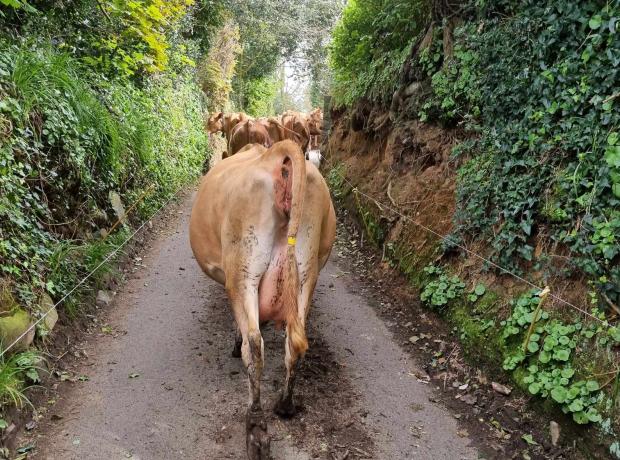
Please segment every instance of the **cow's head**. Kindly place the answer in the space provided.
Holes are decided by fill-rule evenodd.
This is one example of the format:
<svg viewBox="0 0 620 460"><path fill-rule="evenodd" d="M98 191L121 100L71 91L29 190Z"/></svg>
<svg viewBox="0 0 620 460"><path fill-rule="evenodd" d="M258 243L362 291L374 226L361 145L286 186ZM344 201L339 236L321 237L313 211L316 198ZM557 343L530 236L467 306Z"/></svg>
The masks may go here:
<svg viewBox="0 0 620 460"><path fill-rule="evenodd" d="M216 133L223 130L223 120L224 112L217 112L209 117L207 123L207 131L210 133Z"/></svg>

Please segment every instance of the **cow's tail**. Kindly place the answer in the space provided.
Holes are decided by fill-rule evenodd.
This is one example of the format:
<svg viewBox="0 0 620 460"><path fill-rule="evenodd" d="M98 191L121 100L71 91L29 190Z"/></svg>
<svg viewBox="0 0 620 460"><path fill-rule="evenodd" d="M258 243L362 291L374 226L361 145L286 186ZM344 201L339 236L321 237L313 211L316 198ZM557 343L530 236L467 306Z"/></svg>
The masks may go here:
<svg viewBox="0 0 620 460"><path fill-rule="evenodd" d="M289 339L289 346L298 354L303 355L308 347L304 322L300 317L298 309L299 287L299 277L296 250L297 235L301 220L306 189L306 167L304 155L298 145L289 141L284 149L283 167L289 166L285 169L292 173L291 200L287 237L287 248L283 286L283 304L286 311L287 335Z"/></svg>

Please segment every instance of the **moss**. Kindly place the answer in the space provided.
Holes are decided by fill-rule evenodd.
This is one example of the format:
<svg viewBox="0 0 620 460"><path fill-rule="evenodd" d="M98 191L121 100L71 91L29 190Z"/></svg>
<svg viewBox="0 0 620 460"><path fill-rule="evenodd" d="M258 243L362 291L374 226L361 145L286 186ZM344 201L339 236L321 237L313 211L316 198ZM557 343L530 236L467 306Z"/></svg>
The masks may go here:
<svg viewBox="0 0 620 460"><path fill-rule="evenodd" d="M12 343L22 334L27 330L31 322L31 317L26 311L20 308L17 308L8 316L0 318L0 341L4 347ZM31 342L34 335L34 331L22 339L22 345L26 346Z"/></svg>
<svg viewBox="0 0 620 460"><path fill-rule="evenodd" d="M460 341L466 353L471 358L475 358L478 362L482 355L489 364L494 367L501 366L503 359L503 349L499 333L499 328L496 322L495 316L491 313L484 315L475 315L472 309L472 304L465 300L458 300L448 310L446 316L448 321L458 329Z"/></svg>

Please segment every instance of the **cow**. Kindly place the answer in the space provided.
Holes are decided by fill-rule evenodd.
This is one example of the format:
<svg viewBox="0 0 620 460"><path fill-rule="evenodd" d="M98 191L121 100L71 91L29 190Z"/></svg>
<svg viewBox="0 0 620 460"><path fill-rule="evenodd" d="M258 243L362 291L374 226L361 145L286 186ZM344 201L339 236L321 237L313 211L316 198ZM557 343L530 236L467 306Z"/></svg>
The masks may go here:
<svg viewBox="0 0 620 460"><path fill-rule="evenodd" d="M248 146L236 155L217 163L203 179L194 203L190 220L190 242L196 261L207 275L224 285L242 338L241 354L247 371L250 398L246 414L246 439L247 455L250 460L268 459L270 442L260 398L260 380L264 363L263 356L264 344L259 324L272 320L281 325L286 325L285 354L286 374L283 389L273 410L282 417L294 416L293 392L296 374L300 361L308 347L305 328L309 307L320 269L326 264L335 239L336 221L334 209L325 180L312 164L305 161L303 152L296 143L286 139L267 149L259 145Z"/></svg>
<svg viewBox="0 0 620 460"><path fill-rule="evenodd" d="M223 131L226 138L228 145L232 137L233 131L236 125L240 123L251 119L249 116L242 112L235 112L231 113L226 113L223 118Z"/></svg>
<svg viewBox="0 0 620 460"><path fill-rule="evenodd" d="M267 130L271 139L275 143L287 139L293 140L295 142L301 145L302 139L300 135L295 132L290 130L284 126L279 118L275 117L269 117L267 118L262 118L258 120Z"/></svg>
<svg viewBox="0 0 620 460"><path fill-rule="evenodd" d="M314 135L319 136L322 134L323 126L323 114L321 109L317 108L308 114L306 118L310 135Z"/></svg>
<svg viewBox="0 0 620 460"><path fill-rule="evenodd" d="M282 126L290 132L296 133L299 137L299 142L303 152L307 151L310 139L310 134L307 120L305 115L298 112L288 111L282 115Z"/></svg>
<svg viewBox="0 0 620 460"><path fill-rule="evenodd" d="M231 112L233 113L216 112L207 119L207 130L210 134L214 134L218 132L222 132L227 140L227 144L229 143L234 127L239 123L253 118L242 112Z"/></svg>
<svg viewBox="0 0 620 460"><path fill-rule="evenodd" d="M207 130L210 134L214 134L218 132L224 132L223 127L223 122L224 112L217 112L210 116L207 121Z"/></svg>
<svg viewBox="0 0 620 460"><path fill-rule="evenodd" d="M306 115L306 118L310 135L310 143L309 150L318 150L323 129L323 114L321 109L319 107Z"/></svg>
<svg viewBox="0 0 620 460"><path fill-rule="evenodd" d="M235 154L248 144L259 144L269 148L273 143L265 126L258 121L250 120L245 120L235 125L232 131L230 142L229 142L227 155L224 158Z"/></svg>

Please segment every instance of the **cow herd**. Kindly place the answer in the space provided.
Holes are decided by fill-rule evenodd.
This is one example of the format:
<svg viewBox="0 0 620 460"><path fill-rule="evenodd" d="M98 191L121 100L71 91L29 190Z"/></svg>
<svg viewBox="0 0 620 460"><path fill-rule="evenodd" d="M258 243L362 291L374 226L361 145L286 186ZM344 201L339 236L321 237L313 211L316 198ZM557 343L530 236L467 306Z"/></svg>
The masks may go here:
<svg viewBox="0 0 620 460"><path fill-rule="evenodd" d="M225 136L227 143L227 151L223 154L223 158L234 155L248 144L258 144L268 148L277 142L289 139L299 145L303 152L317 150L323 126L323 112L318 108L308 113L288 111L277 117L267 117L255 119L241 112L234 112L228 113L218 112L210 116L207 121L207 129L209 133L214 134L220 132Z"/></svg>
<svg viewBox="0 0 620 460"><path fill-rule="evenodd" d="M216 114L208 119L208 131L224 133L228 146L227 157L216 163L202 180L192 210L190 222L190 242L196 261L207 275L225 287L237 326L237 333L233 356L242 358L247 371L249 399L246 415L246 447L249 460L270 459L270 442L260 396L261 375L264 363L264 344L260 329L268 320L285 329L286 337L284 341L286 372L282 392L273 410L281 417L294 416L293 390L300 361L308 347L305 329L311 301L320 271L327 262L336 235L336 217L327 184L316 166L303 155L321 132L322 115L319 109L307 115L288 111L282 117L253 120L243 114Z"/></svg>

